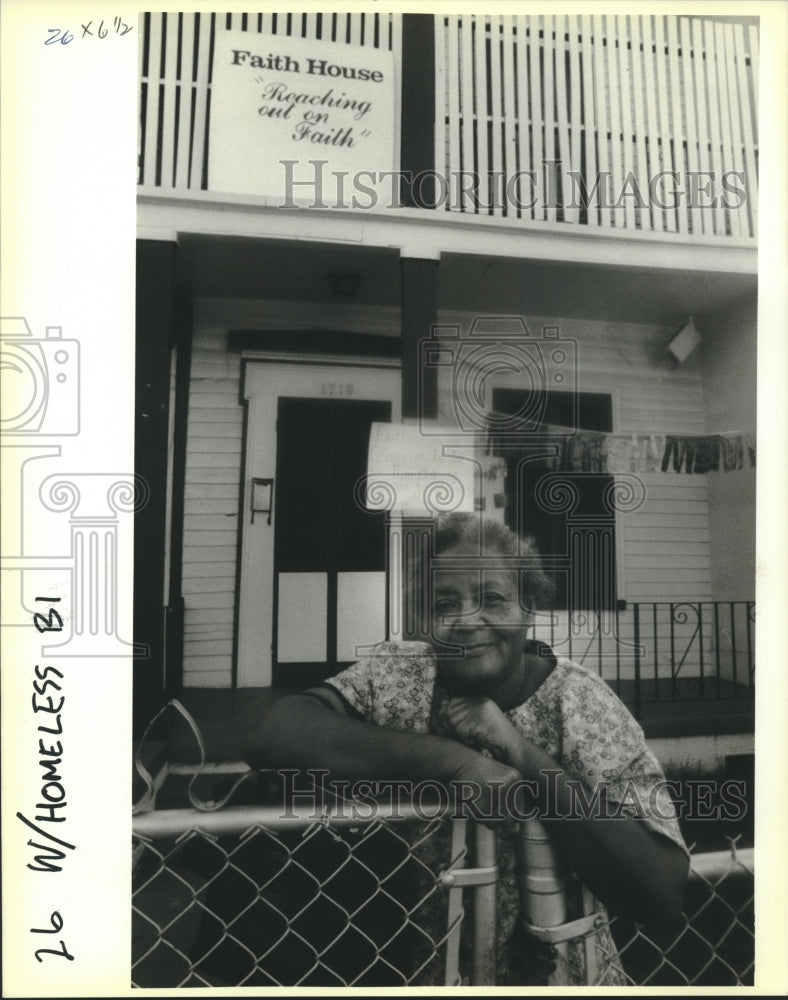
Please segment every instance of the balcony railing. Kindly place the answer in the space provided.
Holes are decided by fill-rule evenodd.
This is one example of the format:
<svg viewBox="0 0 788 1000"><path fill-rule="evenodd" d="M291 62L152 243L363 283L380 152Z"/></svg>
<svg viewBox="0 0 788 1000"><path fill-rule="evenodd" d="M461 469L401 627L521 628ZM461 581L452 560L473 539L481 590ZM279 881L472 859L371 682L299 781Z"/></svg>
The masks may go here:
<svg viewBox="0 0 788 1000"><path fill-rule="evenodd" d="M752 28L700 18L620 15L474 17L467 15L442 18L437 47L437 171L453 181L456 188L446 207L464 212L512 216L531 222L566 222L593 227L743 238L754 236L757 193L757 32ZM693 188L699 176L710 176L716 199ZM725 184L742 187L747 199L724 191ZM480 180L476 190L462 179L464 171Z"/></svg>
<svg viewBox="0 0 788 1000"><path fill-rule="evenodd" d="M701 236L716 241L752 244L756 231L758 147L757 124L758 38L755 27L703 18L642 15L458 16L435 18L435 106L404 107L402 113L434 116L435 144L425 168L441 179L431 206L448 212L506 218L527 225L565 224L603 231L638 231L670 238ZM402 16L386 14L245 14L145 14L140 55L139 185L179 194L208 189L212 51L215 32L222 28L367 46L392 51L397 68L402 66Z"/></svg>

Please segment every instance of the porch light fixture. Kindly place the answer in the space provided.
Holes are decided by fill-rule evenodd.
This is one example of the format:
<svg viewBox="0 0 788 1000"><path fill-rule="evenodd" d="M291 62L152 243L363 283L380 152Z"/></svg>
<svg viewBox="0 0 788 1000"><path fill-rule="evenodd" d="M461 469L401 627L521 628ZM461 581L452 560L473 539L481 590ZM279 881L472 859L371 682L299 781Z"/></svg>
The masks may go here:
<svg viewBox="0 0 788 1000"><path fill-rule="evenodd" d="M347 273L339 273L331 272L328 276L332 297L336 301L354 301L361 280L359 274Z"/></svg>
<svg viewBox="0 0 788 1000"><path fill-rule="evenodd" d="M667 347L667 351L673 359L675 367L685 362L700 344L702 340L701 334L695 326L692 316L689 316L687 321L675 335Z"/></svg>

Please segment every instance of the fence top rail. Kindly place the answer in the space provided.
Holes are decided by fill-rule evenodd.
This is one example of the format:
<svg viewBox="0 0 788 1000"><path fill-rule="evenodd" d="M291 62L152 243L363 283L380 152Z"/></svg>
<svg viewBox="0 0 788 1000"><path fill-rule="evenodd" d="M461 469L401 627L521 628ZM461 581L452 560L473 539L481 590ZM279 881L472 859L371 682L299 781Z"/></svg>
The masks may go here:
<svg viewBox="0 0 788 1000"><path fill-rule="evenodd" d="M132 817L132 833L134 837L147 838L178 836L191 831L217 835L243 833L251 828L258 827L277 832L288 830L304 830L316 824L338 829L360 828L379 823L423 822L447 816L459 819L463 817L455 813L453 804L445 801L420 803L394 801L386 803L348 802L323 810L315 803L268 806L247 806L227 807L214 811L204 811L193 808L182 809L152 810Z"/></svg>
<svg viewBox="0 0 788 1000"><path fill-rule="evenodd" d="M393 802L387 803L349 802L322 812L314 805L250 806L227 807L214 811L202 811L194 808L182 809L154 810L132 817L132 836L141 839L178 837L190 832L212 835L238 835L257 828L276 833L309 829L317 824L328 828L353 830L367 828L379 823L413 823L448 817L461 819L453 804L444 801L431 803ZM709 878L722 877L733 865L751 874L754 870L754 848L736 849L733 844L729 850L693 854L690 858L690 877Z"/></svg>

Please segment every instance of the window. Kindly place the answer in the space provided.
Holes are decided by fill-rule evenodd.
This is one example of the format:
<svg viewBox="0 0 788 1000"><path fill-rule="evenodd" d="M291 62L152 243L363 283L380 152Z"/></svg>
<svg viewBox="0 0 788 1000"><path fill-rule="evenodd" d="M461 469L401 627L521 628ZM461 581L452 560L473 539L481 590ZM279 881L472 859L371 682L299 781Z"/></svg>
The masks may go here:
<svg viewBox="0 0 788 1000"><path fill-rule="evenodd" d="M614 478L605 472L554 468L550 460L568 439L560 429L612 433L612 400L609 394L543 391L537 392L502 388L493 391L493 408L499 414L515 414L522 411L540 412L541 420L509 443L504 436L494 443L494 451L507 461L507 487L505 503L505 519L508 526L520 533L534 538L556 590L554 608L575 611L613 610L616 605L615 515L605 501Z"/></svg>

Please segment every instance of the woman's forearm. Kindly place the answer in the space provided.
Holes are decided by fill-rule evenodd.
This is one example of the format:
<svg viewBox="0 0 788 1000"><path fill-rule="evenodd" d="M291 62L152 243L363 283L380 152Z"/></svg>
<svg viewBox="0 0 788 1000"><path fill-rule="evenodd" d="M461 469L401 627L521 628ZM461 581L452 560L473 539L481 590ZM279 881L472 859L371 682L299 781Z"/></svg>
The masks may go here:
<svg viewBox="0 0 788 1000"><path fill-rule="evenodd" d="M513 768L488 761L474 750L447 737L391 730L347 717L312 698L295 695L280 699L268 711L245 745L244 757L255 768L278 768L325 769L336 777L349 780L378 779L435 780L443 783L465 777L481 767L485 775L500 773L501 780L515 780L519 776Z"/></svg>
<svg viewBox="0 0 788 1000"><path fill-rule="evenodd" d="M677 845L650 830L643 822L632 817L604 818L604 810L579 808L576 785L551 756L527 739L521 738L509 754L509 761L530 783L535 783L538 808L559 851L587 887L613 911L640 921L668 924L677 919L683 906L683 887L688 868L687 856Z"/></svg>

